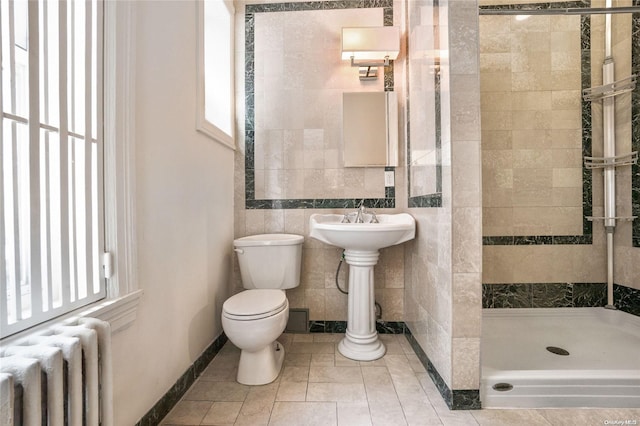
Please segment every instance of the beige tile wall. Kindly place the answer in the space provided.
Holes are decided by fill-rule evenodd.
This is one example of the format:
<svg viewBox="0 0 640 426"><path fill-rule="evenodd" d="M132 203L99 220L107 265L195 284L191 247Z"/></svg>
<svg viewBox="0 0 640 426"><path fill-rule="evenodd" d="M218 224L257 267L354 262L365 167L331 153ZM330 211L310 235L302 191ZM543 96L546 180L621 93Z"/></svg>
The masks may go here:
<svg viewBox="0 0 640 426"><path fill-rule="evenodd" d="M580 45L579 16L531 16L523 21L511 16L488 16L480 16L481 95L483 140L483 235L489 236L536 235L579 235L582 231L582 197Z"/></svg>
<svg viewBox="0 0 640 426"><path fill-rule="evenodd" d="M378 25L382 24L382 8L258 13L256 17L256 155L256 199L327 198L384 198L384 168L342 168L341 129L342 91L383 90L382 81L361 83L358 78L358 71L340 58L340 30L343 26ZM316 213L343 213L343 209L274 209L245 209L244 139L239 138L235 161L235 238L262 233L293 233L305 236L301 283L298 288L286 291L291 308L308 308L311 320L347 321L347 297L334 286L341 250L310 238L308 224L310 215ZM383 320L404 321L404 251L402 247L393 247L381 251L379 262L375 269L375 298L382 307ZM244 3L236 3L236 115L244 118ZM406 205L404 169L396 168L397 205ZM396 90L402 90L402 62L401 58L396 64ZM234 258L234 291L242 290L237 262ZM345 288L348 266L343 263L340 273L341 288ZM238 120L238 135L244 135L244 120ZM402 2L396 2L393 12L402 15ZM400 209L380 209L377 213L393 213Z"/></svg>
<svg viewBox="0 0 640 426"><path fill-rule="evenodd" d="M348 26L373 26L382 24L382 8L363 8L331 10L259 13L255 15L255 157L256 199L333 198L384 198L384 168L344 168L342 154L342 92L384 90L382 78L362 84L357 77L357 70L341 59L340 50L341 28Z"/></svg>
<svg viewBox="0 0 640 426"><path fill-rule="evenodd" d="M499 126L511 116L507 108L494 101L502 81L508 77L507 40L503 29L489 24L493 19L506 19L484 15L481 19L481 39L488 42L483 48L493 56L491 73L481 72L481 82L483 106L483 204L490 207L490 214L484 214L484 235L517 235L528 229L546 231L553 235L558 231L581 233L578 218L582 190L578 183L578 171L575 166L580 162L580 153L574 142L579 139L579 130L575 129L513 131ZM603 228L601 221L593 224L593 245L517 246L485 246L483 253L483 283L606 282L606 265ZM553 63L564 69L554 75L560 77L554 84L551 79L523 79L530 76L525 73L511 80L513 86L519 89L535 87L551 90L551 109L560 108L564 111L574 107L578 99L574 94L575 90L557 90L568 84L579 88L579 76L569 70L569 61L575 61L574 53L563 59L560 54L564 49L577 49L574 36L566 37L565 31L575 18L569 16L562 19L551 20L549 38ZM536 139L541 157L547 151L551 152L552 174L540 172L526 180L532 186L545 187L551 178L551 199L544 197L548 205L523 207L518 214L513 206L515 194L514 181L519 175L512 166L515 161L515 151L525 149L527 140ZM629 222L618 222L615 237L615 283L640 289L640 249L631 247L631 227ZM631 44L630 15L613 15L613 51L616 64L616 78L623 78L631 73ZM591 18L592 86L602 85L602 63L604 59L604 16L595 14ZM616 148L619 153L631 151L631 133L630 96L621 96L616 99ZM619 168L617 172L617 214L621 216L631 215L631 178L629 168ZM602 155L602 104L592 103L592 151L595 156ZM593 170L593 216L603 216L602 171ZM488 130L484 125L486 115L496 128ZM615 1L613 6L629 6L630 1ZM592 2L592 7L604 7L604 1Z"/></svg>
<svg viewBox="0 0 640 426"><path fill-rule="evenodd" d="M441 65L441 84L442 154L442 208L409 209L417 221L418 231L416 240L406 245L406 275L405 316L412 333L451 390L479 389L481 302L481 277L482 271L481 216L480 101L477 39L478 29L476 1L440 1L439 29L441 48L449 54ZM418 17L429 11L412 12L411 8L431 8L431 1L409 2L409 17ZM426 111L416 110L411 102L412 114L428 113L428 102L418 103ZM420 75L411 72L409 82L411 86ZM409 28L421 24L409 21Z"/></svg>

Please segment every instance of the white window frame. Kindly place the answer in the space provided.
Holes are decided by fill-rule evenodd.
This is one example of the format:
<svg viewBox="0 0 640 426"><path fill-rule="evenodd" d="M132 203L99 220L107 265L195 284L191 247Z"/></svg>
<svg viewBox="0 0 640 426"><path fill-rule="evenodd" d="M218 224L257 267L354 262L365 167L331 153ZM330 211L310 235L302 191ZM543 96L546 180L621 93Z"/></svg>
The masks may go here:
<svg viewBox="0 0 640 426"><path fill-rule="evenodd" d="M143 291L138 288L137 271L136 228L135 135L135 19L136 7L135 2L104 1L105 32L104 107L104 189L105 251L111 254L113 274L107 280L107 300L88 307L82 314L87 315L110 322L112 334L127 327L136 319L137 308Z"/></svg>
<svg viewBox="0 0 640 426"><path fill-rule="evenodd" d="M233 150L236 150L234 137L235 127L235 122L234 118L235 105L234 100L235 96L234 81L235 70L234 47L234 31L235 11L232 0L204 0L197 2L197 43L196 47L197 51L196 76L197 82L196 99L197 103L196 114L196 129L222 145ZM206 115L207 108L206 101L207 80L206 57L208 54L206 50L205 29L207 24L205 21L205 3L213 1L223 2L229 12L230 18L230 30L229 39L230 47L229 51L230 81L230 93L229 106L231 113L230 134L224 131L214 124L207 120Z"/></svg>
<svg viewBox="0 0 640 426"><path fill-rule="evenodd" d="M89 316L110 322L112 334L124 329L135 321L140 298L144 292L138 288L137 273L135 190L135 61L135 2L118 2L104 1L104 146L103 163L105 250L113 260L111 266L112 272L107 279L107 298L2 339L2 344L9 343L72 317Z"/></svg>

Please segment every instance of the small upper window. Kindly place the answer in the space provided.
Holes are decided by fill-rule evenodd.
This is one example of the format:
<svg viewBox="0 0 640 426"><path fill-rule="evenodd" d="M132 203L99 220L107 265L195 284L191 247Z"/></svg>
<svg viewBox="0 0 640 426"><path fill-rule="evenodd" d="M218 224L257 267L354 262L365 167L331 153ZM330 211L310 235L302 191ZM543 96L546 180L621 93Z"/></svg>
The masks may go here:
<svg viewBox="0 0 640 426"><path fill-rule="evenodd" d="M198 91L198 129L218 141L232 148L234 147L234 87L233 78L234 68L233 31L234 9L231 1L223 0L207 0L199 3L199 26L198 77L200 84Z"/></svg>

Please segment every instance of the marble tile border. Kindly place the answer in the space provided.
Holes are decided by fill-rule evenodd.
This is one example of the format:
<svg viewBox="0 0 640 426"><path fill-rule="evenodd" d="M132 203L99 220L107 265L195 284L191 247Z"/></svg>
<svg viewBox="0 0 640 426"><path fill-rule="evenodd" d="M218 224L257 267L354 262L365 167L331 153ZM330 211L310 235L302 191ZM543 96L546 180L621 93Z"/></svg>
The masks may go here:
<svg viewBox="0 0 640 426"><path fill-rule="evenodd" d="M451 390L423 350L417 341L413 336L409 327L405 327L405 334L410 344L432 380L450 410L474 410L481 409L480 393L479 390Z"/></svg>
<svg viewBox="0 0 640 426"><path fill-rule="evenodd" d="M410 118L410 98L409 94L410 80L409 81L410 72L407 72L406 84L407 88L406 105L406 113L407 121L406 125L407 163L407 182L408 208L425 208L442 207L442 152L441 147L442 141L441 136L442 132L441 111L441 79L440 72L434 73L434 87L435 121L436 177L436 193L430 194L416 195L412 196L411 191L411 169ZM439 0L433 0L434 23L438 15ZM440 25L434 25L434 33L440 29ZM439 34L435 34L434 40L440 40ZM438 51L441 47L438 45L433 48ZM409 61L407 61L407 69L411 66ZM407 40L407 50L409 50L409 40Z"/></svg>
<svg viewBox="0 0 640 426"><path fill-rule="evenodd" d="M587 220L587 216L592 216L592 171L583 167L583 195L582 199L583 217L583 235L537 236L493 236L483 237L483 245L543 245L547 244L564 245L592 244L593 240L592 234L593 230L592 222ZM581 86L583 90L591 87L591 28L589 15L581 15ZM562 9L590 7L590 0L568 2L548 3L518 4L487 6L479 6L485 14L490 14L490 10L526 10L559 9L558 14L562 14ZM592 138L592 128L591 103L581 100L582 116L582 150L583 156L591 156Z"/></svg>
<svg viewBox="0 0 640 426"><path fill-rule="evenodd" d="M550 308L573 307L604 307L607 302L607 292L606 283L510 283L506 284L483 284L482 293L482 308ZM620 310L640 317L640 290L620 285L614 283L614 305Z"/></svg>
<svg viewBox="0 0 640 426"><path fill-rule="evenodd" d="M154 426L159 424L175 406L197 378L205 369L228 340L227 336L223 332L195 361L187 370L165 394L134 426Z"/></svg>
<svg viewBox="0 0 640 426"><path fill-rule="evenodd" d="M318 320L309 322L309 333L345 333L347 328L347 321L322 321ZM376 321L376 327L378 334L404 334L407 328L404 322L390 321Z"/></svg>
<svg viewBox="0 0 640 426"><path fill-rule="evenodd" d="M633 247L640 247L640 164L637 164L632 167L632 215L639 217L633 221L632 228L632 237ZM632 94L632 151L636 151L640 152L640 84L636 84L635 89ZM634 13L632 16L632 73L640 75L640 13ZM640 0L634 0L632 5L640 7Z"/></svg>
<svg viewBox="0 0 640 426"><path fill-rule="evenodd" d="M370 8L383 8L383 26L393 26L393 0L323 0L321 1L273 3L263 4L247 4L245 8L245 138L245 209L318 209L355 208L359 206L362 200L367 208L395 208L395 187L385 187L385 198L297 199L255 199L255 170L254 166L255 152L255 73L255 13L334 10L339 9ZM394 73L393 66L385 67L384 78L384 91L394 91ZM385 170L395 170L395 167L385 167Z"/></svg>

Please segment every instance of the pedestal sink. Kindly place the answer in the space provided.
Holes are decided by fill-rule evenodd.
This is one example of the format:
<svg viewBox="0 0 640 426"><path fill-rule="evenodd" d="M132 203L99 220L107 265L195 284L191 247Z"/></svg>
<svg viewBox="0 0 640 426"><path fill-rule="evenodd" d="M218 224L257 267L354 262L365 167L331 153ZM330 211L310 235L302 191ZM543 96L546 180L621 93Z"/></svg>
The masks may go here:
<svg viewBox="0 0 640 426"><path fill-rule="evenodd" d="M310 236L321 241L344 249L345 259L349 266L348 322L345 336L338 346L339 352L348 358L361 361L369 361L381 358L385 353L386 349L378 337L376 327L374 289L374 266L378 263L379 249L399 244L415 238L415 219L407 213L387 215L383 214L377 216L378 223L366 223L373 217L365 213L365 223L342 223L344 216L335 214L315 214L310 217Z"/></svg>

